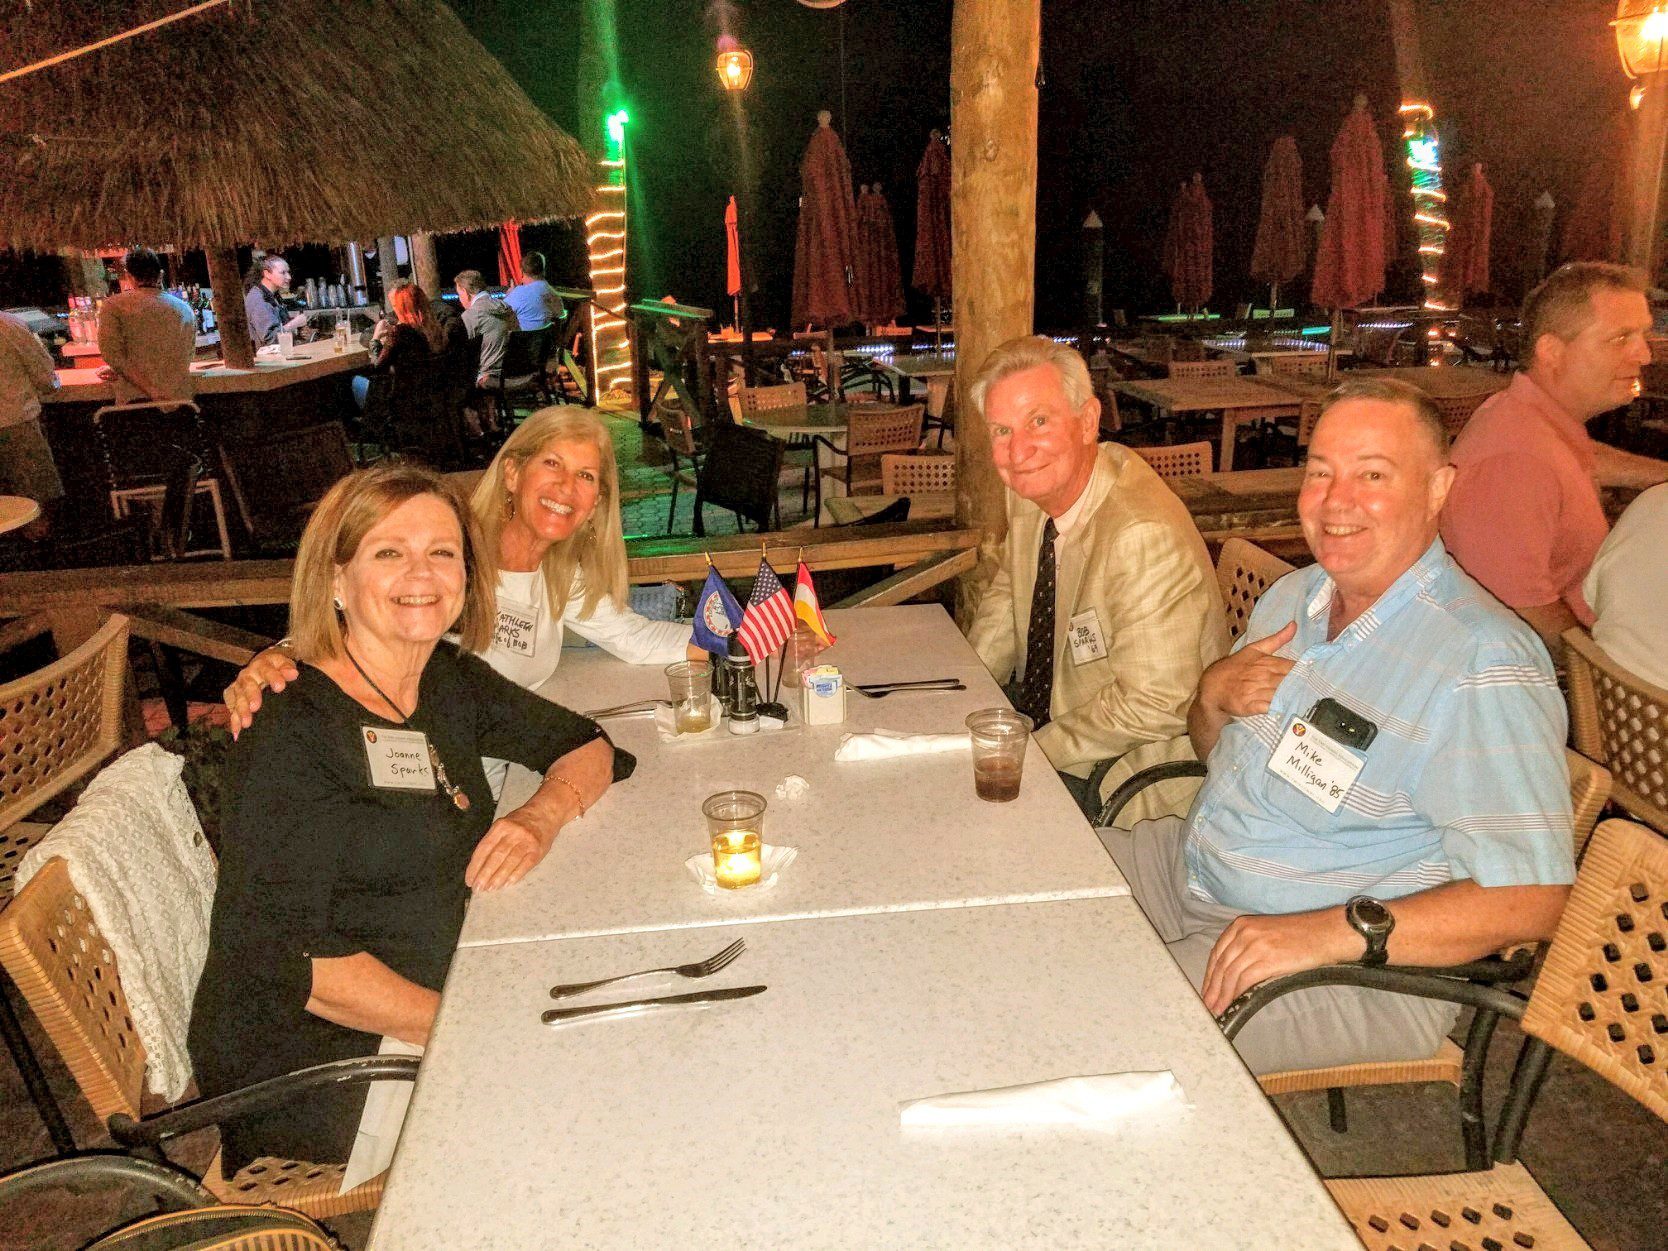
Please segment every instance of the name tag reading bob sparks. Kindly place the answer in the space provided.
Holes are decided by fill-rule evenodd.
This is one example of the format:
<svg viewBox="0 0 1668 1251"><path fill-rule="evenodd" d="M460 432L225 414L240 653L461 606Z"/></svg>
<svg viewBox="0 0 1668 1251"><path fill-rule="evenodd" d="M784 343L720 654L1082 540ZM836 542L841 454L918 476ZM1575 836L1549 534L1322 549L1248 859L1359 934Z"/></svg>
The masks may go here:
<svg viewBox="0 0 1668 1251"><path fill-rule="evenodd" d="M436 782L426 736L421 731L362 726L362 741L365 748L371 784L379 788L435 792Z"/></svg>
<svg viewBox="0 0 1668 1251"><path fill-rule="evenodd" d="M1269 770L1292 785L1330 814L1337 811L1364 765L1364 760L1335 742L1303 718L1294 717L1279 741L1269 761Z"/></svg>

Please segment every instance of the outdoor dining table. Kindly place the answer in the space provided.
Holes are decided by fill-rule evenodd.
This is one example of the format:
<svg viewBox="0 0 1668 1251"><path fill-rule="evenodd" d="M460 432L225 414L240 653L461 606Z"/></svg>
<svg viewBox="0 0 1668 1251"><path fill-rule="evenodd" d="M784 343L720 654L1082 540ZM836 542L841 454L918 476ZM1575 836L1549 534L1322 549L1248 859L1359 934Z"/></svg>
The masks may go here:
<svg viewBox="0 0 1668 1251"><path fill-rule="evenodd" d="M686 1248L998 1248L1359 1247L1343 1216L1132 900L1095 899L847 916L463 948L456 954L369 1245L379 1251L419 1248ZM1171 1071L1186 1101L1096 1127L901 1128L898 1104L919 1098L1083 1075ZM718 987L767 986L751 999L545 1026L550 985L700 959L739 937L747 949L720 973L699 981L654 976L564 1000L560 1006L597 1004ZM642 838L625 828L613 839L619 861L643 869ZM1016 811L1009 835L1020 855L1026 821ZM638 895L649 900L664 884L643 880Z"/></svg>
<svg viewBox="0 0 1668 1251"><path fill-rule="evenodd" d="M21 528L38 519L41 514L40 504L33 499L21 496L0 495L0 534Z"/></svg>
<svg viewBox="0 0 1668 1251"><path fill-rule="evenodd" d="M907 355L875 355L871 361L872 367L896 378L896 401L899 405L910 403L913 383L918 379L924 384L933 377L953 376L957 367L954 353L927 353Z"/></svg>
<svg viewBox="0 0 1668 1251"><path fill-rule="evenodd" d="M808 438L818 435L827 437L845 434L848 424L846 404L812 403L806 405L785 407L742 413L737 417L741 424L766 432L779 439Z"/></svg>
<svg viewBox="0 0 1668 1251"><path fill-rule="evenodd" d="M834 915L1123 895L1129 888L1035 743L1028 746L1020 795L1006 804L976 798L968 750L843 764L832 759L843 734L883 728L906 733L965 734L964 719L972 711L1007 704L1000 690L943 609L935 604L831 611L826 616L838 642L817 659L839 666L848 685L952 677L966 683L965 691L899 692L875 701L849 692L843 724L806 726L795 713L787 728L737 738L721 728L707 738L662 740L651 717L610 719L602 723L616 744L637 754L637 772L561 835L544 861L513 889L476 895L464 922L461 946ZM700 807L706 795L734 787L766 796L764 843L796 847L799 856L769 889L707 894L684 863L710 849ZM658 667L628 665L592 648L567 654L544 693L580 712L667 695L667 681ZM521 803L538 783L534 775L516 766L505 783L500 812ZM810 790L800 799L779 798L776 787L792 775L806 780Z"/></svg>
<svg viewBox="0 0 1668 1251"><path fill-rule="evenodd" d="M1297 525L1296 506L1304 475L1302 467L1235 471L1203 476L1181 476L1165 479L1166 484L1182 499L1199 530L1208 535L1223 535L1230 532Z"/></svg>
<svg viewBox="0 0 1668 1251"><path fill-rule="evenodd" d="M1122 380L1112 383L1115 390L1153 408L1158 415L1166 418L1186 413L1221 412L1222 422L1217 468L1222 472L1233 468L1235 442L1239 426L1266 419L1297 415L1301 406L1300 384L1314 381L1290 376L1252 376L1236 375L1225 377L1177 378Z"/></svg>
<svg viewBox="0 0 1668 1251"><path fill-rule="evenodd" d="M834 495L825 498L824 505L835 524L852 524L874 515L906 497L911 501L910 520L951 518L955 513L955 496L953 492L919 492L907 496L891 494Z"/></svg>
<svg viewBox="0 0 1668 1251"><path fill-rule="evenodd" d="M1487 397L1504 389L1509 385L1511 376L1491 369L1461 365L1444 366L1410 366L1365 368L1349 371L1347 379L1388 378L1405 382L1420 388L1433 398L1440 399L1479 396Z"/></svg>

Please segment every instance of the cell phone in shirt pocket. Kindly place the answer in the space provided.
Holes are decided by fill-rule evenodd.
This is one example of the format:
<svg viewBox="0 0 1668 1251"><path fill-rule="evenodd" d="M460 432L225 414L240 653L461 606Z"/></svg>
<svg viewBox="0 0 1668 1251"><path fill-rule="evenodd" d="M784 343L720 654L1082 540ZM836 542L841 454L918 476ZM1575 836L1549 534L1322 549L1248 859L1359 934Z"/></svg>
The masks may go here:
<svg viewBox="0 0 1668 1251"><path fill-rule="evenodd" d="M1306 719L1312 725L1340 744L1358 751L1365 751L1374 740L1378 731L1376 724L1328 696L1314 703Z"/></svg>

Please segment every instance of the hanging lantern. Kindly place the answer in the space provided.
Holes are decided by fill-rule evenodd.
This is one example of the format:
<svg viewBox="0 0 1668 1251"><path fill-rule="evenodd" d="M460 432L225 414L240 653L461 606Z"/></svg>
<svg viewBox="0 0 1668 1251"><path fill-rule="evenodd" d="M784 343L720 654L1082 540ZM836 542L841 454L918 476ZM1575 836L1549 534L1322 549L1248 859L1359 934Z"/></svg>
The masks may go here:
<svg viewBox="0 0 1668 1251"><path fill-rule="evenodd" d="M735 46L719 51L715 68L723 89L728 92L740 92L746 89L753 75L754 61L752 54L745 47Z"/></svg>
<svg viewBox="0 0 1668 1251"><path fill-rule="evenodd" d="M817 9L832 9L837 7L845 1L843 0L799 0L799 3L806 7Z"/></svg>
<svg viewBox="0 0 1668 1251"><path fill-rule="evenodd" d="M1625 71L1631 77L1636 78L1659 72L1668 66L1668 17L1668 7L1659 0L1621 0L1618 6L1617 17L1611 24L1615 32L1618 49Z"/></svg>

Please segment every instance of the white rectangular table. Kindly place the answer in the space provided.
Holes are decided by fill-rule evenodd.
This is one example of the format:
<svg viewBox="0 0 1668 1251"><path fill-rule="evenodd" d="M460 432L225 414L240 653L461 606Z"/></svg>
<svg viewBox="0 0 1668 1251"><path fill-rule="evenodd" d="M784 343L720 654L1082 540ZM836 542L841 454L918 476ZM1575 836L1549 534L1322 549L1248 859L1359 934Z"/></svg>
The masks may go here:
<svg viewBox="0 0 1668 1251"><path fill-rule="evenodd" d="M1067 1248L1300 1247L1310 1251L1359 1245L1303 1156L1131 899L1097 899L982 908L956 908L468 948L458 952L372 1237L372 1248L611 1248ZM896 1105L913 1098L1087 1074L1171 1069L1192 1107L1102 1131L1046 1128L902 1131ZM754 999L548 1028L539 1022L550 984L700 958L740 935L749 944L742 958L707 981L639 979L618 995L627 998L715 986L768 985Z"/></svg>
<svg viewBox="0 0 1668 1251"><path fill-rule="evenodd" d="M832 758L843 733L884 728L906 732L963 732L967 713L1005 703L999 689L941 607L927 605L834 611L827 615L839 642L820 658L840 666L848 682L868 683L953 676L967 683L963 692L905 692L876 701L850 694L845 724L787 729L738 739L723 733L704 741L663 741L647 717L605 722L613 741L638 755L637 773L561 834L546 859L516 887L474 897L462 931L462 946L755 921L1127 894L1126 883L1035 744L1028 749L1021 795L1009 804L977 800L967 750L878 762L836 764ZM690 876L684 861L709 849L700 805L706 796L729 787L759 791L769 800L764 841L799 848L799 856L773 888L708 896ZM565 655L547 694L578 711L666 695L665 678L656 666L629 666L598 651ZM506 784L502 810L526 797L537 779L517 767ZM774 788L789 774L806 778L811 792L798 802L777 799Z"/></svg>

